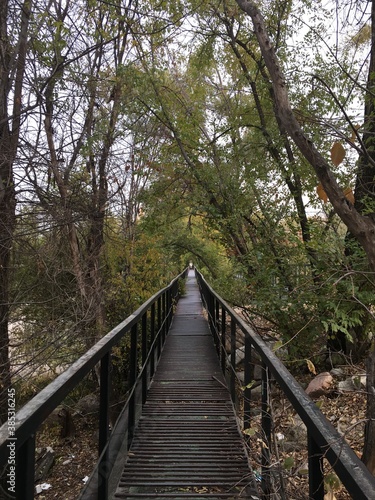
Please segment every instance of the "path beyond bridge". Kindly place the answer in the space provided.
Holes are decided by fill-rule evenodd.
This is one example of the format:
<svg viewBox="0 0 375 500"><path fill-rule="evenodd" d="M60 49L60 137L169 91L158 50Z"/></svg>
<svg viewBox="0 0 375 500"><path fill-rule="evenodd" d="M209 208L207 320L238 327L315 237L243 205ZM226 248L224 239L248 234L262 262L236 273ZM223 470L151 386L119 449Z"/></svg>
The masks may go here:
<svg viewBox="0 0 375 500"><path fill-rule="evenodd" d="M191 269L186 282L186 294L179 300L171 327L136 430L124 469L117 487L114 499L156 498L228 498L258 498L242 437L239 430L228 390L222 374L207 321L203 316L201 299L194 273Z"/></svg>

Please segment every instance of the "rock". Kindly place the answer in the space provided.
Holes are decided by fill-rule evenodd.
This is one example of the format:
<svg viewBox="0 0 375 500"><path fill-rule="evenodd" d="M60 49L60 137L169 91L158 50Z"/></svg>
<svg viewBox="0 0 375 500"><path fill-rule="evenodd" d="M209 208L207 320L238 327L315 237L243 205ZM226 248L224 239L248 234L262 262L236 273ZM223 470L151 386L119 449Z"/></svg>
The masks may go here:
<svg viewBox="0 0 375 500"><path fill-rule="evenodd" d="M282 442L282 448L284 452L289 453L297 452L302 451L307 448L306 447L306 443L299 442L295 441L286 441L286 440Z"/></svg>
<svg viewBox="0 0 375 500"><path fill-rule="evenodd" d="M332 368L334 369L330 370L330 374L334 377L339 378L345 378L346 375L345 374L344 370L341 368Z"/></svg>
<svg viewBox="0 0 375 500"><path fill-rule="evenodd" d="M305 391L312 399L316 399L323 395L327 394L332 385L333 381L332 375L328 372L323 372L315 377L309 384Z"/></svg>
<svg viewBox="0 0 375 500"><path fill-rule="evenodd" d="M75 412L78 413L83 416L97 413L99 410L99 402L98 397L94 394L88 394L79 400L75 406Z"/></svg>
<svg viewBox="0 0 375 500"><path fill-rule="evenodd" d="M245 349L244 346L240 347L241 348L236 349L236 355L235 353L236 361L236 366L237 366L243 362L244 358L244 353Z"/></svg>
<svg viewBox="0 0 375 500"><path fill-rule="evenodd" d="M299 476L304 476L308 475L308 468L309 470L308 462L306 462L297 469L297 471L296 471Z"/></svg>
<svg viewBox="0 0 375 500"><path fill-rule="evenodd" d="M256 399L261 398L262 389L261 384L258 380L257 382L255 378L254 380L254 383L252 387L251 388L251 397ZM243 385L244 383L244 372L242 371L238 371L237 374L238 379L240 380Z"/></svg>
<svg viewBox="0 0 375 500"><path fill-rule="evenodd" d="M357 389L362 390L366 389L366 384L367 378L365 374L361 375L356 375L351 377L353 382L353 384Z"/></svg>
<svg viewBox="0 0 375 500"><path fill-rule="evenodd" d="M356 375L350 377L345 380L338 383L338 388L340 391L347 392L351 392L355 391L364 390L366 389L366 375Z"/></svg>
<svg viewBox="0 0 375 500"><path fill-rule="evenodd" d="M293 418L293 420L289 426L284 429L284 439L280 443L282 447L285 452L289 452L300 451L306 449L307 437L307 428L297 413Z"/></svg>
<svg viewBox="0 0 375 500"><path fill-rule="evenodd" d="M338 390L344 392L351 392L356 390L356 389L353 383L352 378L348 378L348 379L341 381L338 384Z"/></svg>
<svg viewBox="0 0 375 500"><path fill-rule="evenodd" d="M35 470L35 480L36 482L40 481L44 481L47 477L52 466L55 458L55 454L52 448L48 447L42 449L39 453L36 459Z"/></svg>

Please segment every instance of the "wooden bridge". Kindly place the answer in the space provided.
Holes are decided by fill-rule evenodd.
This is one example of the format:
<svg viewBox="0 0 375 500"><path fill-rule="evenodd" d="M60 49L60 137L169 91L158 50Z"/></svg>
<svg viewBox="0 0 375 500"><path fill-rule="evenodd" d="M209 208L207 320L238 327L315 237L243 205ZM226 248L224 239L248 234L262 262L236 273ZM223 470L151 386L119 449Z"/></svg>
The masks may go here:
<svg viewBox="0 0 375 500"><path fill-rule="evenodd" d="M256 499L287 498L278 494L280 475L274 472L272 461L272 427L270 378L277 384L307 427L309 499L324 500L324 471L334 469L349 494L356 500L374 500L375 479L275 355L262 340L208 284L200 273L184 272L152 297L130 316L110 332L63 373L18 411L12 425L4 424L0 430L0 466L3 471L0 498L34 499L35 435L39 427L48 416L96 365L100 363L100 394L98 462L78 500L191 498L232 499L239 498ZM127 335L130 345L129 357L128 397L113 429L109 426L111 351ZM248 452L241 430L247 431L251 424L250 404L252 397L251 383L254 377L254 350L262 365L262 397L258 404L261 415L261 469L256 481L249 465ZM238 332L244 341L244 385L242 405L235 405L238 389L235 370ZM6 475L16 470L16 493L6 490ZM185 292L181 298L179 282L184 279Z"/></svg>
<svg viewBox="0 0 375 500"><path fill-rule="evenodd" d="M114 498L128 499L141 498L258 498L243 441L240 433L230 397L219 363L207 321L204 317L200 295L194 272L190 271L186 284L186 294L180 300L154 377L132 443Z"/></svg>

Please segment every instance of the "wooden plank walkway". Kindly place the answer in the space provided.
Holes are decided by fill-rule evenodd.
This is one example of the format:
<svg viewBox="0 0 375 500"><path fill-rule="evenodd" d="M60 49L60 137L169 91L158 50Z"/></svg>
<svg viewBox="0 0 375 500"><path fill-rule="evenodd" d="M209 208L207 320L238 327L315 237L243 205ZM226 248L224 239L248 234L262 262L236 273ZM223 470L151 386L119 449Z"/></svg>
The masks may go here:
<svg viewBox="0 0 375 500"><path fill-rule="evenodd" d="M115 499L158 498L218 498L242 498L259 499L256 489L228 391L226 387L207 322L203 317L200 296L194 273L190 270L187 281L185 296L181 298L155 375L151 385L123 472L114 495Z"/></svg>

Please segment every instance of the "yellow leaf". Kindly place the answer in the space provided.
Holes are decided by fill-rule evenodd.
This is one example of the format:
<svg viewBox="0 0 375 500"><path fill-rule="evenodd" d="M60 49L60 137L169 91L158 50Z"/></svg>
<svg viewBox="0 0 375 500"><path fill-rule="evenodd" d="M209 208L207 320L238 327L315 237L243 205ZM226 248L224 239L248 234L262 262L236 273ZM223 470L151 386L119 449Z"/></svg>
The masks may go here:
<svg viewBox="0 0 375 500"><path fill-rule="evenodd" d="M355 201L354 195L352 189L353 188L347 187L343 192L348 201L354 205Z"/></svg>
<svg viewBox="0 0 375 500"><path fill-rule="evenodd" d="M324 203L327 203L328 199L328 197L321 183L320 182L316 189L318 196Z"/></svg>
<svg viewBox="0 0 375 500"><path fill-rule="evenodd" d="M282 340L278 340L273 346L272 350L274 351L272 352L275 352L280 349L283 345L283 341Z"/></svg>
<svg viewBox="0 0 375 500"><path fill-rule="evenodd" d="M243 433L246 435L250 436L254 436L256 433L256 429L254 428L249 428L244 430L243 429Z"/></svg>
<svg viewBox="0 0 375 500"><path fill-rule="evenodd" d="M309 371L315 375L316 375L316 370L314 364L310 361L312 360L306 359L307 366L309 370Z"/></svg>
<svg viewBox="0 0 375 500"><path fill-rule="evenodd" d="M331 151L331 158L334 165L337 166L342 162L345 157L345 150L341 143L337 142L332 146Z"/></svg>
<svg viewBox="0 0 375 500"><path fill-rule="evenodd" d="M254 380L250 381L246 386L242 386L241 388L244 392L247 389L251 389L254 385L257 382Z"/></svg>
<svg viewBox="0 0 375 500"><path fill-rule="evenodd" d="M324 495L324 500L337 500L335 495L334 495L333 491L329 491L328 493Z"/></svg>
<svg viewBox="0 0 375 500"><path fill-rule="evenodd" d="M356 132L357 131L361 128L361 127L362 126L357 124L354 128L356 130L352 130L352 132L350 140L351 143L354 143L357 137Z"/></svg>

